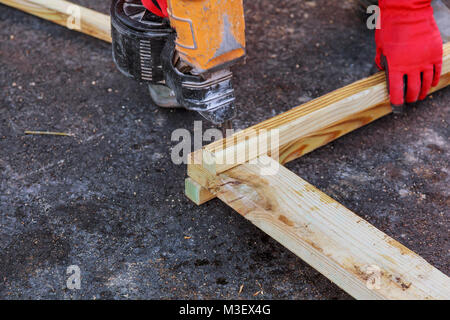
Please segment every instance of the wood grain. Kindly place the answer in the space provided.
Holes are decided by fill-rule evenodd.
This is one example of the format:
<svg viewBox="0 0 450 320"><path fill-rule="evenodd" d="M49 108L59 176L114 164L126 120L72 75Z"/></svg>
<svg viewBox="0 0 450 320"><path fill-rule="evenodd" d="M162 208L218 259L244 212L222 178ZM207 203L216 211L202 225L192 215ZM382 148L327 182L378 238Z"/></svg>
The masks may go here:
<svg viewBox="0 0 450 320"><path fill-rule="evenodd" d="M384 71L373 76L359 81L323 96L249 128L241 131L226 139L221 140L204 147L202 156L204 167L213 174L218 174L238 165L256 158L262 154L255 146L263 131L277 129L279 133L280 159L283 163L299 157L343 135L369 123L391 112L388 93L386 88ZM444 46L444 60L441 80L438 86L432 89L430 93L450 85L450 42ZM236 158L235 154L239 154L240 159L236 161L227 161ZM269 148L269 155L275 151Z"/></svg>
<svg viewBox="0 0 450 320"><path fill-rule="evenodd" d="M261 176L262 164L244 164L212 178L209 183L211 190L223 201L263 231L294 253L348 293L358 299L450 299L450 281L447 276L435 268L418 255L382 232L281 165L276 175ZM279 164L266 156L261 156L264 163Z"/></svg>
<svg viewBox="0 0 450 320"><path fill-rule="evenodd" d="M71 22L77 22L71 17L79 16L79 28L72 29L111 43L111 33L110 18L109 16L64 0L0 0L1 3L47 20L63 26L73 28L75 25Z"/></svg>
<svg viewBox="0 0 450 320"><path fill-rule="evenodd" d="M392 112L390 102L387 100L369 107L363 108L358 112L341 118L341 119L327 126L326 125L309 134L302 134L301 129L296 129L299 133L298 137L288 142L280 144L278 155L278 160L283 164L296 159L348 133L364 126ZM208 189L208 181L212 179L215 174L215 169L203 164L204 150L198 150L190 155L190 160L187 171L189 176L204 188ZM430 94L450 85L450 48L447 44L445 48L446 56L443 73L439 85L431 89ZM210 149L218 147L216 142L213 147L205 147ZM384 79L382 74L375 75ZM376 83L378 81L370 81L371 84ZM282 115L275 117L276 119ZM205 192L205 189L200 192Z"/></svg>

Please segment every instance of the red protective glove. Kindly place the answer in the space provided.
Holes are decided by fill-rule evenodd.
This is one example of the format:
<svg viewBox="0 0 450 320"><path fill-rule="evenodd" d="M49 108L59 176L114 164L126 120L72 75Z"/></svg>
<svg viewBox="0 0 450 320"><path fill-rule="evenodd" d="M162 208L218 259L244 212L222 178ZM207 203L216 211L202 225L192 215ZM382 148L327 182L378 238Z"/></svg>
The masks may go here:
<svg viewBox="0 0 450 320"><path fill-rule="evenodd" d="M432 86L437 86L441 74L443 53L443 44L439 30L433 16L433 10L431 6L431 0L379 0L380 10L380 25L375 34L377 50L376 63L381 70L386 70L391 102L394 106L402 106L405 101L409 103L424 99ZM406 78L406 91L404 80Z"/></svg>
<svg viewBox="0 0 450 320"><path fill-rule="evenodd" d="M168 17L167 8L167 0L142 0L142 4L150 11L155 14L161 17Z"/></svg>

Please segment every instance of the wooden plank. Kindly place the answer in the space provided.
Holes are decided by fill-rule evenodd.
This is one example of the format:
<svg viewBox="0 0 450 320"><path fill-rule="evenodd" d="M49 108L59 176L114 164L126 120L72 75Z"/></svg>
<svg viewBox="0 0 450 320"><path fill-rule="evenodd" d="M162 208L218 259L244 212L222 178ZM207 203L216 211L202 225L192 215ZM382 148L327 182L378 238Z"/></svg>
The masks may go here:
<svg viewBox="0 0 450 320"><path fill-rule="evenodd" d="M111 33L110 18L109 16L64 0L0 0L0 3L7 5L52 22L70 28L89 35L111 43ZM79 23L78 28L76 22L78 21Z"/></svg>
<svg viewBox="0 0 450 320"><path fill-rule="evenodd" d="M199 184L192 179L190 178L186 178L185 181L185 193L188 198L196 204L201 205L216 197L214 194L210 193L208 189L204 188Z"/></svg>
<svg viewBox="0 0 450 320"><path fill-rule="evenodd" d="M215 198L215 194L208 189L209 181L214 180L214 176L201 165L202 159L202 154L201 150L197 150L197 151L190 154L188 158L188 170L187 168L188 179L196 183L195 188L199 190L187 190L193 186L185 184L185 193L192 201L198 205L200 205ZM199 193L212 195L210 196L212 197L206 196L207 201L196 200L195 194L201 194ZM190 194L194 194L193 196Z"/></svg>
<svg viewBox="0 0 450 320"><path fill-rule="evenodd" d="M209 183L211 190L223 201L262 230L298 256L355 298L362 299L450 299L450 281L447 276L435 268L418 255L382 232L281 165L276 175L261 176L261 170L265 167L260 164L243 164L213 178ZM264 163L277 164L273 159L263 156Z"/></svg>
<svg viewBox="0 0 450 320"><path fill-rule="evenodd" d="M295 159L347 133L390 113L391 111L384 73L380 72L373 76L357 82L290 110L282 114L239 132L226 139L215 142L203 148L203 166L214 175L256 158L266 152L255 147L261 139L261 135L264 130L278 130L279 135L280 159L282 163ZM441 81L438 86L432 89L430 93L450 85L450 42L444 46L444 61ZM240 159L233 161L228 160L235 158L237 153ZM269 155L275 151L269 146Z"/></svg>
<svg viewBox="0 0 450 320"><path fill-rule="evenodd" d="M296 159L324 145L385 115L391 113L391 107L389 101L374 106L352 115L348 116L329 126L280 146L278 160L283 164ZM202 150L198 150L190 155L187 172L190 177L206 189L208 188L208 181L213 179L214 173L207 169L208 165L203 165ZM431 93L450 85L450 72L448 72L442 77L438 86L434 88Z"/></svg>

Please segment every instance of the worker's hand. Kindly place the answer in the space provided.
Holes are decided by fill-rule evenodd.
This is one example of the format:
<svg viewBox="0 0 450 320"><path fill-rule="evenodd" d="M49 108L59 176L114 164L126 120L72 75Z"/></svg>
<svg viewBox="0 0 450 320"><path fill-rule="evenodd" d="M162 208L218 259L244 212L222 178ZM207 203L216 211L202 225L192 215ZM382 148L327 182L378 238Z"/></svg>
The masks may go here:
<svg viewBox="0 0 450 320"><path fill-rule="evenodd" d="M443 45L440 33L433 16L433 10L431 6L431 0L379 0L380 8L380 24L376 31L376 42L377 48L376 63L381 70L386 70L389 91L392 105L401 106L405 102L410 103L425 99L431 87L438 85L442 67Z"/></svg>
<svg viewBox="0 0 450 320"><path fill-rule="evenodd" d="M168 17L167 6L167 0L141 0L143 5L149 10L153 13L161 17Z"/></svg>

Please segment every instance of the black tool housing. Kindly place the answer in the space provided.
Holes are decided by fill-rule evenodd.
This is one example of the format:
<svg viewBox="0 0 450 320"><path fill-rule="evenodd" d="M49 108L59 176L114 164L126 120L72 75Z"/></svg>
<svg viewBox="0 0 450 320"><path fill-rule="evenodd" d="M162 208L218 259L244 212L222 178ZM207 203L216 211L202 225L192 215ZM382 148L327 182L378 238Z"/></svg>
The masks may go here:
<svg viewBox="0 0 450 320"><path fill-rule="evenodd" d="M229 70L225 69L210 73L196 75L179 71L174 65L175 45L175 35L170 35L161 56L166 85L172 89L176 96L178 103L187 109L199 112L205 118L215 124L221 124L236 117L236 111L234 90L232 86L232 74Z"/></svg>
<svg viewBox="0 0 450 320"><path fill-rule="evenodd" d="M113 59L118 69L125 75L142 82L153 83L153 84L160 83L164 80L164 76L161 64L161 54L169 35L174 32L167 19L159 17L152 13L143 6L140 0L113 0L111 7L111 26Z"/></svg>

